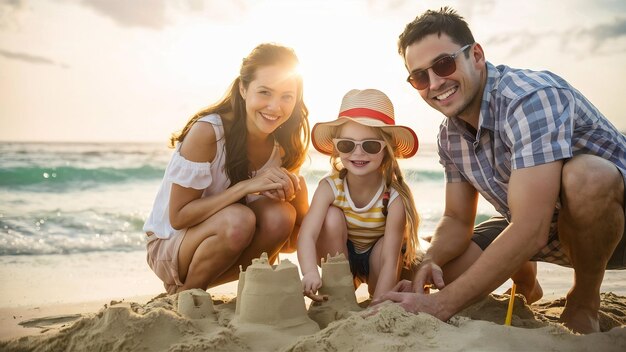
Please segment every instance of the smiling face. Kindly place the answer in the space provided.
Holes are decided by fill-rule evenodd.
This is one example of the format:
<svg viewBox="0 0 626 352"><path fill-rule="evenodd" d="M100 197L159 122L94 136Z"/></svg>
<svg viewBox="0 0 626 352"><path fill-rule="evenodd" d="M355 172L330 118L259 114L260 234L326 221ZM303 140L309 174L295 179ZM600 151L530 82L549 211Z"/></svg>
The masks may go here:
<svg viewBox="0 0 626 352"><path fill-rule="evenodd" d="M429 86L419 91L420 95L430 106L444 114L448 118L457 116L469 122L478 121L478 117L484 84L485 63L482 49L479 44L475 44L455 58L456 72L444 77L439 77L431 68L427 70L430 82ZM430 34L408 46L406 50L405 60L408 71L411 72L429 67L436 61L442 57L457 52L462 46L453 42L451 38L445 34Z"/></svg>
<svg viewBox="0 0 626 352"><path fill-rule="evenodd" d="M249 133L255 135L269 135L289 119L294 109L296 103L298 91L297 77L293 74L293 70L287 66L273 65L258 68L255 74L255 79L251 81L247 88L240 84L240 92L245 101L246 109L246 125Z"/></svg>
<svg viewBox="0 0 626 352"><path fill-rule="evenodd" d="M378 154L370 154L365 152L360 144L352 152L348 153L339 153L340 160L344 167L353 175L362 176L368 175L379 170L385 154L384 147ZM354 141L371 140L382 140L379 134L374 128L366 126L351 121L342 125L339 132L335 138L341 138L350 139Z"/></svg>

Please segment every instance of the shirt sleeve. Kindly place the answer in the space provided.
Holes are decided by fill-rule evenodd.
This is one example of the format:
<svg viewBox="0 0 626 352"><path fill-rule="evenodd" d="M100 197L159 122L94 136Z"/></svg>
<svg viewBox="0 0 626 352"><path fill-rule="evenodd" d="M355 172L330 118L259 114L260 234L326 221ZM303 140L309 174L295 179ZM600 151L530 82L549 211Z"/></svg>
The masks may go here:
<svg viewBox="0 0 626 352"><path fill-rule="evenodd" d="M452 161L449 155L450 146L450 142L448 138L447 130L442 126L437 139L438 143L438 147L439 163L444 167L445 177L446 183L461 182L467 182L466 178L462 174L457 167ZM456 135L455 138L459 138Z"/></svg>
<svg viewBox="0 0 626 352"><path fill-rule="evenodd" d="M210 170L211 163L207 162L193 162L186 159L177 151L173 155L172 161L168 169L167 178L168 181L179 185L186 188L193 188L199 190L206 189L212 182L212 176Z"/></svg>
<svg viewBox="0 0 626 352"><path fill-rule="evenodd" d="M569 90L557 88L546 88L534 92L518 100L518 102L512 105L503 126L504 135L502 138L511 150L511 169L518 169L540 165L572 157L572 140L574 113L574 96Z"/></svg>

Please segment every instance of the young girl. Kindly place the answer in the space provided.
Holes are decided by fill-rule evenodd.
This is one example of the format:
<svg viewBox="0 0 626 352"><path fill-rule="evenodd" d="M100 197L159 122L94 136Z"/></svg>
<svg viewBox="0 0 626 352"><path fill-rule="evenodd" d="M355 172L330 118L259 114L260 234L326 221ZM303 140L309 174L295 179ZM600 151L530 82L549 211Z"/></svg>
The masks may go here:
<svg viewBox="0 0 626 352"><path fill-rule="evenodd" d="M393 105L387 96L378 90L368 89L364 90L352 90L344 96L338 119L334 121L315 124L312 133L313 146L320 152L331 156L332 173L321 180L314 194L310 208L301 226L298 242L298 258L303 275L303 290L306 295L315 300L321 299L315 294L322 284L318 271L319 259L329 254L344 253L349 260L356 287L361 283L367 283L370 295L375 298L392 289L398 281L402 266L409 266L416 262L419 250L417 231L419 220L411 192L404 180L396 159L414 156L418 148L418 140L411 128L395 125Z"/></svg>
<svg viewBox="0 0 626 352"><path fill-rule="evenodd" d="M301 218L308 208L308 198L304 181L297 173L305 158L309 140L308 111L302 99L302 80L295 70L299 60L291 49L273 44L260 44L242 62L239 75L232 83L224 98L212 106L198 112L189 120L180 134L172 137L171 142L176 147L144 229L148 236L147 259L151 268L163 282L168 293L194 288L203 289L238 279L239 265L246 267L263 252L267 252L272 260L281 249L293 251Z"/></svg>

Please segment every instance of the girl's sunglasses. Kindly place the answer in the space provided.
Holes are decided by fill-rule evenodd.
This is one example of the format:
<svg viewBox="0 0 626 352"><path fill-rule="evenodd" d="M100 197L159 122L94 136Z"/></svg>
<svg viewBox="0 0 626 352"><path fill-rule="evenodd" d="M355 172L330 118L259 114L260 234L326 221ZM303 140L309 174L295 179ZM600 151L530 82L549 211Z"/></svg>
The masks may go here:
<svg viewBox="0 0 626 352"><path fill-rule="evenodd" d="M361 146L362 150L369 154L378 154L383 148L385 142L381 140L370 139L370 140L355 141L350 139L339 138L335 138L333 141L336 150L337 150L341 153L351 153L355 150L356 146Z"/></svg>
<svg viewBox="0 0 626 352"><path fill-rule="evenodd" d="M432 69L433 72L440 77L445 77L453 74L456 70L456 65L455 60L458 55L471 47L472 44L467 44L453 54L444 56L433 63L430 67L423 69L411 72L407 80L415 89L422 90L426 88L430 85L429 78L428 69Z"/></svg>

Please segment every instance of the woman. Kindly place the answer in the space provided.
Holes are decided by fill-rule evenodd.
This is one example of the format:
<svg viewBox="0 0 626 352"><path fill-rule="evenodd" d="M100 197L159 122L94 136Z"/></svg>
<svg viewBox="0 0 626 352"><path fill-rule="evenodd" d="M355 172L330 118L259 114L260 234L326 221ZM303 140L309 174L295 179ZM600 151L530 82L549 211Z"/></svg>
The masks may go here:
<svg viewBox="0 0 626 352"><path fill-rule="evenodd" d="M280 251L294 251L300 222L309 207L305 181L297 173L304 160L309 142L308 111L302 99L302 80L296 71L298 60L292 49L273 44L260 44L242 62L239 76L233 82L223 99L212 106L198 112L190 119L180 134L172 136L171 143L175 152L167 168L152 211L144 226L148 236L147 257L150 266L163 282L169 294L193 288L206 289L238 278L239 266L246 267L264 251L274 260Z"/></svg>

